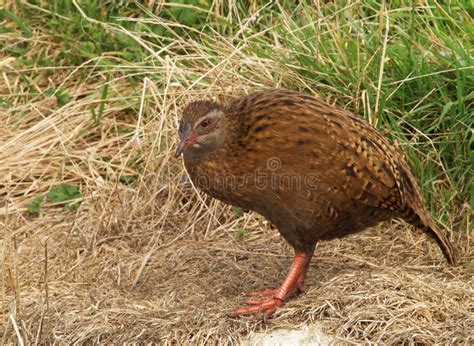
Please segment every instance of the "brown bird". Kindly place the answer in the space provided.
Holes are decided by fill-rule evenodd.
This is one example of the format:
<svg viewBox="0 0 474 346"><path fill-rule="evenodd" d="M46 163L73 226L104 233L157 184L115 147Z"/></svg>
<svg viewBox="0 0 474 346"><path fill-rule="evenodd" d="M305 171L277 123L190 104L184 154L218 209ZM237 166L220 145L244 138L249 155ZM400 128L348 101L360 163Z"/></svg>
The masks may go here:
<svg viewBox="0 0 474 346"><path fill-rule="evenodd" d="M180 142L175 155L183 153L185 166L194 184L211 196L229 204L258 212L272 222L295 250L294 261L287 276L279 288L249 294L267 298L248 302L250 306L233 310L232 316L252 314L263 311L266 319L288 298L303 291L305 277L317 241L337 238L360 231L381 221L399 217L421 229L435 239L449 262L455 263L455 254L451 243L426 210L421 192L406 162L391 144L372 126L353 114L324 103L309 95L285 90L272 90L253 93L224 105L211 101L198 101L190 103L184 110L179 128Z"/></svg>

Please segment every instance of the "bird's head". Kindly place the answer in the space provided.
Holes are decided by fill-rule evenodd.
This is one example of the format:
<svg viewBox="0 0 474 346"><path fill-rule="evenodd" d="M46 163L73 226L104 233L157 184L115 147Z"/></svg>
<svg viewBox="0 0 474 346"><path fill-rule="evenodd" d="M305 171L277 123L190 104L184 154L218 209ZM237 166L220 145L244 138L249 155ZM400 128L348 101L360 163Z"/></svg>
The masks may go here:
<svg viewBox="0 0 474 346"><path fill-rule="evenodd" d="M178 158L182 153L186 156L196 159L211 153L220 147L224 140L224 114L225 110L223 106L213 101L196 101L187 105L184 110L179 125L179 136L180 142L175 153Z"/></svg>

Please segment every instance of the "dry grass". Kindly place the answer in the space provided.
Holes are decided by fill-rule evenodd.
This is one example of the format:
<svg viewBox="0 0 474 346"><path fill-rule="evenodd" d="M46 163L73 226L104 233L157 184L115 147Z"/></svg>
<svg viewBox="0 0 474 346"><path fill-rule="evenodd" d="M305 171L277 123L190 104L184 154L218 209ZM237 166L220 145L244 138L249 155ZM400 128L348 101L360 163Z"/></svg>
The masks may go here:
<svg viewBox="0 0 474 346"><path fill-rule="evenodd" d="M8 95L11 105L5 110L0 124L0 248L2 261L0 333L3 343L144 342L206 342L235 343L251 331L296 326L318 320L328 333L344 343L376 342L391 343L471 343L474 326L474 283L471 275L474 250L469 231L456 233L453 238L463 257L463 265L449 268L436 246L423 235L394 222L345 239L319 244L308 276L307 293L288 302L267 325L257 317L232 319L225 315L229 310L245 302L244 292L278 285L291 261L291 249L271 226L256 214L236 215L231 209L197 192L190 184L181 162L172 156L179 110L188 100L213 96L225 100L253 89L278 85L283 78L289 84L306 83L290 72L283 71L269 61L246 55L225 40L213 42L220 63L216 64L200 57L206 56L194 43L183 40L175 42L196 55L168 55L153 67L117 65L111 67L114 77L109 81L93 59L77 68L58 69L48 76L42 69L16 70L7 56L0 57L3 69L1 94ZM82 197L78 210L63 209L46 201L39 216L28 213L27 206L35 196L42 195L60 182L80 186ZM62 107L57 105L56 98L42 95L31 97L21 87L20 79L43 75L30 81L33 87L43 91L50 86L67 88L73 100ZM92 121L90 109L99 107L103 83L109 83L109 94L102 121L97 125ZM137 181L129 185L121 183L120 176L137 175ZM246 234L239 240L234 233L244 227ZM201 76L189 83L189 75Z"/></svg>

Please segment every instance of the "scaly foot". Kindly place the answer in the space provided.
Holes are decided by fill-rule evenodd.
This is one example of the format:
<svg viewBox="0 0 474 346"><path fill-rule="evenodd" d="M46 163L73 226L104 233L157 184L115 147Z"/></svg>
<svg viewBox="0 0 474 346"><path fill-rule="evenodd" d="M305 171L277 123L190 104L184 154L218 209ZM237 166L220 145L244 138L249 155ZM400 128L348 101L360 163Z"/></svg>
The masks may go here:
<svg viewBox="0 0 474 346"><path fill-rule="evenodd" d="M252 300L248 301L249 307L244 307L233 310L230 314L230 316L234 317L238 316L255 314L256 313L263 312L265 320L270 316L282 305L283 301L277 298L268 298L270 299Z"/></svg>
<svg viewBox="0 0 474 346"><path fill-rule="evenodd" d="M250 292L249 295L253 297L259 296L270 297L264 299L250 300L246 303L251 306L236 309L229 314L233 317L254 314L256 313L263 312L265 320L275 312L283 303L287 299L301 292L304 292L304 280L306 272L308 268L312 253L305 253L301 252L295 254L295 258L288 274L281 286L277 289Z"/></svg>

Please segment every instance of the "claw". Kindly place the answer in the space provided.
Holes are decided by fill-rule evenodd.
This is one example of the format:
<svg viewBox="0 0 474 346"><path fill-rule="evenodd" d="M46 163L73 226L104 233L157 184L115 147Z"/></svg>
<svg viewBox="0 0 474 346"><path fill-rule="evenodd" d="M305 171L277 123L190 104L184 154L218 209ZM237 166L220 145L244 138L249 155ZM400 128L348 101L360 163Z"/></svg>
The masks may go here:
<svg viewBox="0 0 474 346"><path fill-rule="evenodd" d="M247 301L248 307L244 307L236 309L229 314L233 317L254 314L256 313L263 312L263 318L265 322L283 303L287 299L299 293L304 292L304 279L313 252L303 253L301 252L296 254L292 266L287 276L279 288L275 289L260 291L255 291L248 293L249 296L254 297L269 297L264 299L251 299Z"/></svg>
<svg viewBox="0 0 474 346"><path fill-rule="evenodd" d="M248 307L239 308L232 311L230 315L233 317L245 315L249 315L264 311L264 320L271 315L282 305L283 301L279 299L275 298L270 299L266 299L255 301L251 301L248 303L252 306Z"/></svg>

